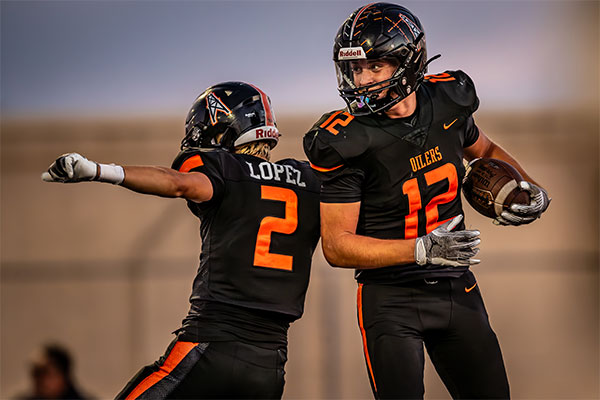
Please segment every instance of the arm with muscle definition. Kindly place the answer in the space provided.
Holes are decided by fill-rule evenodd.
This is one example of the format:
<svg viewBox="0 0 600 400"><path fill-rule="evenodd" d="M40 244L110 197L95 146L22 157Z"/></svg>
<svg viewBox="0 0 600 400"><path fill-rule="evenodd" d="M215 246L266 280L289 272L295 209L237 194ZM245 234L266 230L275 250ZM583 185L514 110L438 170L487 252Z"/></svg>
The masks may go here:
<svg viewBox="0 0 600 400"><path fill-rule="evenodd" d="M355 203L321 203L321 229L322 243L324 254L329 263L337 267L369 269L401 264L415 263L415 240L386 240L357 235L356 230L360 208L360 202Z"/></svg>
<svg viewBox="0 0 600 400"><path fill-rule="evenodd" d="M438 227L428 234L414 239L380 239L355 234L360 208L360 202L348 203L325 203L321 202L321 229L323 252L328 262L335 267L363 269L371 269L397 265L416 263L427 268L437 265L448 266L466 266L480 262L472 258L480 251L476 246L480 243L479 232L474 230L451 231L462 219L462 215L457 216Z"/></svg>
<svg viewBox="0 0 600 400"><path fill-rule="evenodd" d="M117 184L136 192L164 197L176 197L198 202L209 201L213 195L213 188L210 179L204 174L200 172L180 172L173 169L159 166L122 166L111 164L102 164L91 161L75 152L61 156L49 166L48 170L42 174L42 180L49 182L74 183L85 181L96 181Z"/></svg>

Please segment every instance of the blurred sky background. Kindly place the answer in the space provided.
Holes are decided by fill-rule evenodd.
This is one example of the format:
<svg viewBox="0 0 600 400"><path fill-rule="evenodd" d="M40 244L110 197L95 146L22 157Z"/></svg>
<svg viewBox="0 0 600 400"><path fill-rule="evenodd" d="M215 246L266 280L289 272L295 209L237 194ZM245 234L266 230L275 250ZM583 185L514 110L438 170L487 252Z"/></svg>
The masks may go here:
<svg viewBox="0 0 600 400"><path fill-rule="evenodd" d="M250 81L269 93L277 113L320 112L344 105L337 95L332 56L332 41L339 26L351 12L366 3L359 1L1 1L1 107L3 116L30 115L178 114L184 116L197 94L213 83L229 80ZM463 69L473 77L484 107L539 109L557 107L598 109L598 1L570 1L406 1L402 3L419 16L426 30L429 55L442 54L430 67L430 73L449 69Z"/></svg>

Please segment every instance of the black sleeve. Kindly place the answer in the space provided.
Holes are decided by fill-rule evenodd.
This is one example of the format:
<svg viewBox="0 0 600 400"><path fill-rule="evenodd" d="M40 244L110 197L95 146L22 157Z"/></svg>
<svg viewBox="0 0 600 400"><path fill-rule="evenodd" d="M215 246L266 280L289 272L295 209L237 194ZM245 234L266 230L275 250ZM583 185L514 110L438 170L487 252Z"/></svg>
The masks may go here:
<svg viewBox="0 0 600 400"><path fill-rule="evenodd" d="M465 72L459 70L457 71L447 71L451 76L455 78L455 81L451 81L444 85L441 85L450 99L456 104L464 108L464 112L468 115L473 114L478 108L480 103L476 91L475 86L472 80Z"/></svg>
<svg viewBox="0 0 600 400"><path fill-rule="evenodd" d="M479 137L479 131L473 119L472 114L479 108L479 99L476 92L475 86L472 80L465 72L459 70L457 71L447 71L444 73L450 77L447 82L440 82L437 84L440 90L444 93L449 102L448 104L453 104L453 107L458 107L466 120L463 141L463 148L469 147L475 143Z"/></svg>
<svg viewBox="0 0 600 400"><path fill-rule="evenodd" d="M468 147L472 145L478 140L479 136L479 130L472 116L469 116L467 120L466 125L464 137L463 148Z"/></svg>
<svg viewBox="0 0 600 400"><path fill-rule="evenodd" d="M206 175L211 182L213 190L213 195L211 200L201 204L208 204L220 200L223 194L225 185L223 175L223 168L221 164L221 160L217 152L205 152L194 150L185 150L178 154L173 162L172 167L180 172L200 172ZM200 203L190 202L189 203L198 204Z"/></svg>
<svg viewBox="0 0 600 400"><path fill-rule="evenodd" d="M332 147L330 143L319 138L320 130L314 130L308 132L303 139L303 145L305 153L310 162L311 166L319 178L324 181L332 178L336 176L344 169L345 161L341 155Z"/></svg>
<svg viewBox="0 0 600 400"><path fill-rule="evenodd" d="M357 169L347 168L333 179L323 181L321 188L321 202L328 203L352 203L361 201L362 197L362 184L364 180L364 171Z"/></svg>

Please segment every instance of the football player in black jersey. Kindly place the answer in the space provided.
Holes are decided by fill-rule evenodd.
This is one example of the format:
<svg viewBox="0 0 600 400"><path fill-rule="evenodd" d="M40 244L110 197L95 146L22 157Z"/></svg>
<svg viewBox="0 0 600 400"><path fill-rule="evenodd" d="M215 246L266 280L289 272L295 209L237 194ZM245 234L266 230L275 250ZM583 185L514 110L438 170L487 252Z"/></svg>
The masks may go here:
<svg viewBox="0 0 600 400"><path fill-rule="evenodd" d="M186 199L190 211L200 219L202 246L199 269L193 284L190 310L175 338L158 362L141 369L116 398L126 399L191 398L281 398L284 384L284 368L287 358L287 332L290 323L302 315L313 253L319 238L319 183L308 163L290 159L269 163L270 151L278 142L279 134L268 96L254 86L239 82L227 82L210 87L197 98L187 117L185 138L171 168L152 166L123 166L95 163L74 152L59 157L41 177L44 181L65 183L87 181L110 182L140 193Z"/></svg>
<svg viewBox="0 0 600 400"><path fill-rule="evenodd" d="M531 194L531 203L504 212L496 223L518 225L535 221L549 205L548 195L507 152L490 140L476 125L472 116L479 103L472 80L463 71L449 71L424 77L428 65L424 32L420 21L406 8L394 4L373 3L356 10L340 27L335 40L334 55L339 91L349 108L325 114L304 137L305 152L321 179L321 225L323 251L329 263L338 267L355 268L358 282L358 319L363 339L365 360L375 398L423 398L424 343L439 375L454 398L509 398L510 392L502 357L496 336L490 326L480 292L469 266L480 261L473 258L478 253L479 231L465 229L460 193L464 173L463 158L491 157L507 161L517 169L527 181L521 186Z"/></svg>

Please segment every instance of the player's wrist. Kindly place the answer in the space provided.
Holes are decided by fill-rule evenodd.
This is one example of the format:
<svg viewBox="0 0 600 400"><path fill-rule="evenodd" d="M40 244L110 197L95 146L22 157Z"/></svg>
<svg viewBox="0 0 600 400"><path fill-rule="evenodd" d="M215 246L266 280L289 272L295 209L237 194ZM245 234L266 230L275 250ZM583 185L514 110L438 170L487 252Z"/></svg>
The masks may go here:
<svg viewBox="0 0 600 400"><path fill-rule="evenodd" d="M108 183L115 184L121 184L123 181L125 176L123 167L119 165L115 164L105 164L97 163L97 171L96 175L95 180Z"/></svg>
<svg viewBox="0 0 600 400"><path fill-rule="evenodd" d="M426 264L427 262L427 253L425 245L425 239L427 239L427 236L423 236L415 239L414 251L414 255L415 261L418 265L422 266Z"/></svg>

